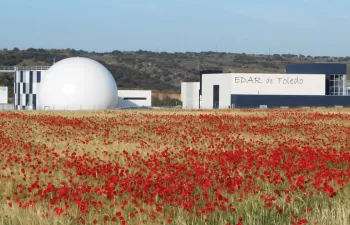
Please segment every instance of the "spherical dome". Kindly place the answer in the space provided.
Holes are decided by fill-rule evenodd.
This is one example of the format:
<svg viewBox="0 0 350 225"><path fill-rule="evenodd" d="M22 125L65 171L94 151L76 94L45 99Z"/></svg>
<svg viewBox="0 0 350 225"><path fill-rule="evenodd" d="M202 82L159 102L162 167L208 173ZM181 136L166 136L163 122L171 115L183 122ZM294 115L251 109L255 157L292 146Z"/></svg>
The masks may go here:
<svg viewBox="0 0 350 225"><path fill-rule="evenodd" d="M38 89L38 101L39 109L44 110L96 110L115 109L118 102L118 92L116 83L110 72L101 64L94 60L81 57L75 57L62 60L52 66L44 75Z"/></svg>

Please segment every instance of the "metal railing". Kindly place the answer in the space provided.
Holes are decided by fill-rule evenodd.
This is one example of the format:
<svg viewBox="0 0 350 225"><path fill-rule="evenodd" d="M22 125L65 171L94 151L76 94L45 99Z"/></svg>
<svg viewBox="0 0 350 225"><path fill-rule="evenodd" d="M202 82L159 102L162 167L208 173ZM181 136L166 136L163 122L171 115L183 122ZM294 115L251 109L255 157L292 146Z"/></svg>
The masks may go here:
<svg viewBox="0 0 350 225"><path fill-rule="evenodd" d="M18 66L20 67L15 67L16 72L17 71L22 70L47 70L52 66Z"/></svg>
<svg viewBox="0 0 350 225"><path fill-rule="evenodd" d="M8 66L0 66L0 72L15 72L15 71L14 67Z"/></svg>
<svg viewBox="0 0 350 225"><path fill-rule="evenodd" d="M14 104L0 104L0 111L11 111L15 110Z"/></svg>
<svg viewBox="0 0 350 225"><path fill-rule="evenodd" d="M47 70L52 66L0 66L0 72L12 72L24 70L28 71L39 70Z"/></svg>

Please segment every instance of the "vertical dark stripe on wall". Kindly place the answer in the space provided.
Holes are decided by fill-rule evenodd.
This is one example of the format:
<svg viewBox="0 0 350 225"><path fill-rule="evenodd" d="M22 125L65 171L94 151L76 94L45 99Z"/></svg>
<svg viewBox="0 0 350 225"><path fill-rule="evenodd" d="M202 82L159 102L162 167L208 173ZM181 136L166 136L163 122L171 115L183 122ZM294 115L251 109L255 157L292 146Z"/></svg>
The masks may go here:
<svg viewBox="0 0 350 225"><path fill-rule="evenodd" d="M37 74L37 83L40 83L41 81L41 71L38 71Z"/></svg>
<svg viewBox="0 0 350 225"><path fill-rule="evenodd" d="M29 98L30 94L26 94L26 105L25 103L26 107L29 103Z"/></svg>
<svg viewBox="0 0 350 225"><path fill-rule="evenodd" d="M23 82L23 71L21 71L20 74L20 82Z"/></svg>
<svg viewBox="0 0 350 225"><path fill-rule="evenodd" d="M33 94L33 109L36 109L36 94Z"/></svg>
<svg viewBox="0 0 350 225"><path fill-rule="evenodd" d="M17 86L17 91L18 89L17 96L17 100L18 98L17 104L20 105L21 104L21 100L20 95L21 97L20 90L20 84L22 83L18 83Z"/></svg>
<svg viewBox="0 0 350 225"><path fill-rule="evenodd" d="M26 83L22 83L23 87L23 94L27 93L26 90L27 92L26 87Z"/></svg>
<svg viewBox="0 0 350 225"><path fill-rule="evenodd" d="M33 92L33 71L30 71L29 86L29 93L32 94Z"/></svg>

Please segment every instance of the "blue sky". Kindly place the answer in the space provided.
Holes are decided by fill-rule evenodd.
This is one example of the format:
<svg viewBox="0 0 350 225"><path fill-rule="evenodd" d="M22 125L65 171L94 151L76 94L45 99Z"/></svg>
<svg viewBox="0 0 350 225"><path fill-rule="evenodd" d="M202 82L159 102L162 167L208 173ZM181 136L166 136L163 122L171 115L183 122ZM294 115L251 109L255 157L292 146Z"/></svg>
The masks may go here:
<svg viewBox="0 0 350 225"><path fill-rule="evenodd" d="M180 52L191 51L216 51L244 53L288 53L312 55L350 56L350 0L195 0L61 0L57 1L47 0L0 0L0 48L6 48L10 49L17 47L21 49L33 48L73 48L99 52L117 50L127 51L140 49L154 51Z"/></svg>

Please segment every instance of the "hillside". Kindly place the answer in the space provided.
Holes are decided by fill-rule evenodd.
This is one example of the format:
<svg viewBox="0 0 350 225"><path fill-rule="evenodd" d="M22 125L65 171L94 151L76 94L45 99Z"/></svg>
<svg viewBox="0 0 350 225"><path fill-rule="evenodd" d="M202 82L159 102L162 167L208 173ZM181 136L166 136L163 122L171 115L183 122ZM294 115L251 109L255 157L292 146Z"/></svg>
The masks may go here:
<svg viewBox="0 0 350 225"><path fill-rule="evenodd" d="M325 56L313 57L309 56L286 54L280 55L276 54L272 55L254 55L233 53L211 52L204 52L196 53L192 52L180 53L152 52L146 51L126 52L116 51L103 53L89 52L81 50L67 49L63 50L55 49L34 49L20 50L16 48L12 50L0 50L0 66L31 65L52 65L54 56L58 61L68 57L76 56L87 57L97 60L107 67L111 72L117 81L119 88L136 89L151 89L155 91L174 93L180 93L180 87L181 81L199 81L199 72L200 68L217 67L221 68L226 72L259 72L284 73L286 64L300 62L340 62L350 64L350 57L331 57ZM0 77L0 85L13 86L13 74L3 74Z"/></svg>

